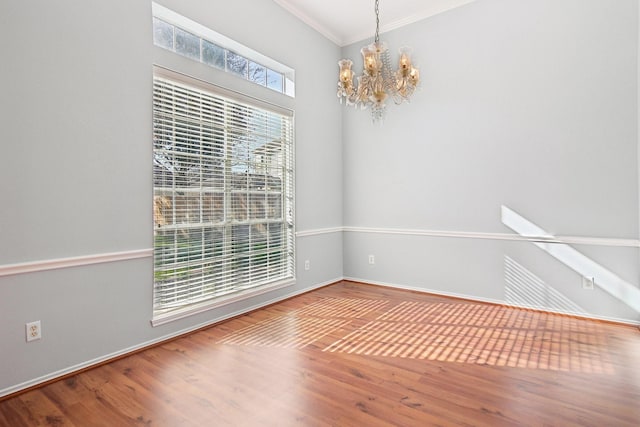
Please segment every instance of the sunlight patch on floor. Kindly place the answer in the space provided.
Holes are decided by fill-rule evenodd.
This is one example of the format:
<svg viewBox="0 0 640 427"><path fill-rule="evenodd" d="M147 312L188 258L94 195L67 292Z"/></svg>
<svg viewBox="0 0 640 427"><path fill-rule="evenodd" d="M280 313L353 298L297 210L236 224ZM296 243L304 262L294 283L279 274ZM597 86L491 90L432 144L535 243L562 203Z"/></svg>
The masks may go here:
<svg viewBox="0 0 640 427"><path fill-rule="evenodd" d="M607 374L614 373L606 335L601 332L597 323L583 321L567 316L486 304L406 301L395 303L385 300L326 298L299 309L286 312L234 331L218 341L219 344L290 348L303 348L315 343L323 351L369 356L395 357L446 362L482 364L491 366Z"/></svg>

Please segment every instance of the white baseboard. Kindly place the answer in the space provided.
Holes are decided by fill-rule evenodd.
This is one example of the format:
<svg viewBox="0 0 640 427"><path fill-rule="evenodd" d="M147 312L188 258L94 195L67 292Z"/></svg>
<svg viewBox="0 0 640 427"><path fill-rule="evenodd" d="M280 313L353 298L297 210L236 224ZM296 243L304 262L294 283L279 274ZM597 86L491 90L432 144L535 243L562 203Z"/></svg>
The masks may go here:
<svg viewBox="0 0 640 427"><path fill-rule="evenodd" d="M418 292L453 298L462 299L469 301L495 304L517 308L528 309L532 309L543 312L565 315L569 315L590 320L598 320L623 324L627 324L633 326L640 326L640 321L604 316L586 315L583 313L572 313L556 311L548 309L534 308L526 306L513 304L503 300L486 298L464 294L461 294L419 287L415 287L387 282L372 281L367 279L352 277L344 277L344 280L352 281L367 284L398 289Z"/></svg>
<svg viewBox="0 0 640 427"><path fill-rule="evenodd" d="M328 281L316 284L304 289L288 293L280 297L274 298L263 303L254 305L238 311L203 322L175 332L102 356L44 375L22 383L0 390L0 398L69 375L136 352L144 349L179 337L193 332L250 312L275 303L318 289L342 280L342 278L338 278Z"/></svg>
<svg viewBox="0 0 640 427"><path fill-rule="evenodd" d="M323 282L315 284L304 289L292 292L223 316L218 317L166 335L99 357L74 365L4 389L0 390L0 398L74 373L109 361L187 334L195 331L282 301L344 280L384 287L436 295L486 303L496 304L528 309L529 307L513 305L501 300L485 298L431 289L370 280L353 277L340 277ZM574 316L592 320L601 320L640 327L640 323L628 320L603 316L586 316L582 314L571 314ZM539 310L559 314L568 314L546 310Z"/></svg>

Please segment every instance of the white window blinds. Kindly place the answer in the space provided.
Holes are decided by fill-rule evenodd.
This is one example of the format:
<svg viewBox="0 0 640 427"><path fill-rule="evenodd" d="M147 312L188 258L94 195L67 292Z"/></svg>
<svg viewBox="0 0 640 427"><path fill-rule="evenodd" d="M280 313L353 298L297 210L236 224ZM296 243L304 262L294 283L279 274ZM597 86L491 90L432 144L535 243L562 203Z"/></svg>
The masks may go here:
<svg viewBox="0 0 640 427"><path fill-rule="evenodd" d="M155 233L154 254L155 271L154 290L154 318L178 311L188 311L224 297L253 289L262 289L294 278L293 147L293 118L290 112L268 109L256 102L236 99L222 95L218 89L194 80L192 85L156 74L154 78L153 104L154 218Z"/></svg>

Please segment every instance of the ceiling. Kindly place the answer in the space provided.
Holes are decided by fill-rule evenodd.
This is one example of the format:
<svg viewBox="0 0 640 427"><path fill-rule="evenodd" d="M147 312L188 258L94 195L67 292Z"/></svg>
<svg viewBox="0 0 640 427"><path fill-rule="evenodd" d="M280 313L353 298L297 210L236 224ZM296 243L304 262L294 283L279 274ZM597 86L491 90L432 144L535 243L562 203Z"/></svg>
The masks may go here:
<svg viewBox="0 0 640 427"><path fill-rule="evenodd" d="M272 0L338 45L344 46L375 36L375 0ZM380 34L468 3L475 0L388 0L379 2L380 22Z"/></svg>

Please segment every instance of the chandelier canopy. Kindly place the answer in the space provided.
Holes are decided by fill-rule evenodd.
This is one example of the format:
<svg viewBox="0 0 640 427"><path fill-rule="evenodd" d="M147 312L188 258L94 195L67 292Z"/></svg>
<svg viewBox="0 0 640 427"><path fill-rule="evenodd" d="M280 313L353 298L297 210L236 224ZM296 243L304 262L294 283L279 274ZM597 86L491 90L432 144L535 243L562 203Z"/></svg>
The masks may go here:
<svg viewBox="0 0 640 427"><path fill-rule="evenodd" d="M387 98L391 98L397 104L408 101L414 92L419 82L419 70L412 65L410 48L404 47L399 50L400 55L398 69L392 72L390 56L386 44L379 41L379 0L375 0L376 28L374 42L362 48L361 53L363 57L363 74L357 78L357 87L354 87L353 81L354 73L351 68L354 63L348 59L343 59L338 62L339 68L338 96L341 102L363 108L371 108L373 122L380 121L384 118Z"/></svg>

